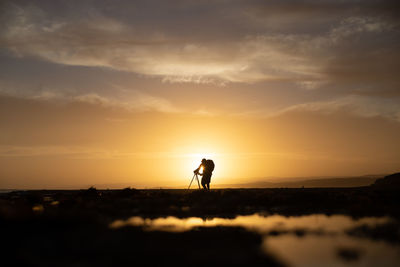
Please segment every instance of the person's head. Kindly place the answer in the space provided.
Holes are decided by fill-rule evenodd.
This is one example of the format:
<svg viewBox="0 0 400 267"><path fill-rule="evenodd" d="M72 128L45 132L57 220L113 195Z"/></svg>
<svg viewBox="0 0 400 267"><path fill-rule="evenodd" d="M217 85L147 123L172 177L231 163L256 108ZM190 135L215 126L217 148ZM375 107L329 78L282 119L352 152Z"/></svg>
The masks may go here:
<svg viewBox="0 0 400 267"><path fill-rule="evenodd" d="M203 163L201 164L205 164L206 163L206 159L204 157L201 162Z"/></svg>

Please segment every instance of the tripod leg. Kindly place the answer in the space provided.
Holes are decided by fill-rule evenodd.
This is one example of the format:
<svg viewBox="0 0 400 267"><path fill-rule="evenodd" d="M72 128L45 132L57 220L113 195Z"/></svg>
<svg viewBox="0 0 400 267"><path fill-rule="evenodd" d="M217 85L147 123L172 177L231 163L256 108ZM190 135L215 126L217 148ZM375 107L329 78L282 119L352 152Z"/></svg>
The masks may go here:
<svg viewBox="0 0 400 267"><path fill-rule="evenodd" d="M197 175L196 174L196 178L198 185L199 189L201 189L199 180Z"/></svg>
<svg viewBox="0 0 400 267"><path fill-rule="evenodd" d="M189 185L188 189L190 189L191 183L192 185L193 179L194 179L196 175L194 173L194 176L193 176Z"/></svg>

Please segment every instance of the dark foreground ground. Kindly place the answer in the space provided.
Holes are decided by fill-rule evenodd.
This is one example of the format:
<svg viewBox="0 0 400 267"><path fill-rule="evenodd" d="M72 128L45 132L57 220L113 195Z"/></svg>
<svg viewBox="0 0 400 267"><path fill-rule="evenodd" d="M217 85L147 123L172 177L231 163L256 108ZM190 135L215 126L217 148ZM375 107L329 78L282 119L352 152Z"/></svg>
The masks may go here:
<svg viewBox="0 0 400 267"><path fill-rule="evenodd" d="M239 227L218 227L210 228L200 227L184 232L176 233L156 231L145 231L139 227L125 227L113 230L108 226L117 219L126 219L132 216L140 216L146 218L173 216L181 218L190 217L212 218L217 217L233 218L237 216L258 213L291 216L311 214L345 214L353 217L388 216L395 218L398 223L400 217L400 195L398 191L363 187L364 188L306 189L221 189L208 192L197 190L137 190L133 189L113 190L97 190L93 188L86 190L62 191L23 191L0 194L0 233L3 246L0 262L2 266L105 266L134 265L164 266L168 264L197 266L214 265L282 266L273 255L260 251L262 237ZM397 222L383 227L354 229L351 234L384 241L396 244L400 244L400 228Z"/></svg>

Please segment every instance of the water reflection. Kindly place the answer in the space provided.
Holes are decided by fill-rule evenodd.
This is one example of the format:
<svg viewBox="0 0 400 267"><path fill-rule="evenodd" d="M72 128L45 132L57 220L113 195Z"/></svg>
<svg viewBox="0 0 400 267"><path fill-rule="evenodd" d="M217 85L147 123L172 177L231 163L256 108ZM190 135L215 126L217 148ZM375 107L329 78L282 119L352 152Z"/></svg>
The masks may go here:
<svg viewBox="0 0 400 267"><path fill-rule="evenodd" d="M111 228L118 228L128 226L138 226L142 227L146 230L156 230L178 232L187 231L197 227L233 226L243 227L249 230L264 234L273 231L277 231L281 232L298 230L313 231L320 231L332 233L342 232L349 228L364 225L372 226L389 222L391 219L388 217L367 217L355 220L348 216L340 215L329 216L322 214L292 217L288 217L277 215L267 216L263 216L259 214L244 216L238 216L234 219L220 218L203 219L198 217L182 218L171 217L151 219L139 217L132 217L127 220L117 220L110 225Z"/></svg>
<svg viewBox="0 0 400 267"><path fill-rule="evenodd" d="M399 266L400 262L400 250L399 246L393 246L382 241L374 241L363 238L355 238L342 234L340 235L309 235L302 237L294 235L289 235L271 236L264 238L263 249L274 255L284 263L290 266L383 266ZM352 257L345 257L340 253L348 251Z"/></svg>
<svg viewBox="0 0 400 267"><path fill-rule="evenodd" d="M129 226L141 227L147 231L160 231L179 232L188 231L194 228L201 227L231 226L240 227L259 233L263 236L262 249L270 255L274 255L284 263L290 266L391 266L400 266L400 247L381 241L374 241L367 238L358 238L345 234L347 230L360 226L373 227L393 222L390 217L367 217L359 219L354 219L348 216L340 215L329 216L322 214L288 217L278 215L268 216L263 216L259 214L244 216L238 216L234 219L220 218L203 219L198 217L182 218L171 217L151 219L139 217L132 217L126 220L117 220L109 226L114 229Z"/></svg>

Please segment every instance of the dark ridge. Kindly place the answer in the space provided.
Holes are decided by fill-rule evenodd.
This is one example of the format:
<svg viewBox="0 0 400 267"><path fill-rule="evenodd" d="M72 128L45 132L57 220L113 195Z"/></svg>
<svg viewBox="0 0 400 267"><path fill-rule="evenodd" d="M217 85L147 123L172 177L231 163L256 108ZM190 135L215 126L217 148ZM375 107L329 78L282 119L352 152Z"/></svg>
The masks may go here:
<svg viewBox="0 0 400 267"><path fill-rule="evenodd" d="M400 188L400 171L399 173L395 173L390 175L385 176L384 178L378 179L377 179L373 185L373 187L382 189L386 189L399 190Z"/></svg>

